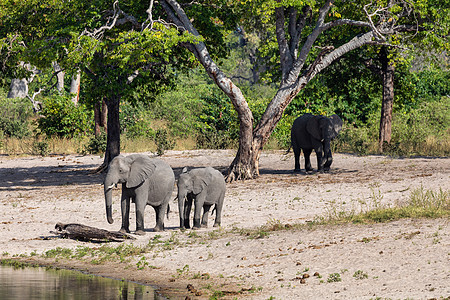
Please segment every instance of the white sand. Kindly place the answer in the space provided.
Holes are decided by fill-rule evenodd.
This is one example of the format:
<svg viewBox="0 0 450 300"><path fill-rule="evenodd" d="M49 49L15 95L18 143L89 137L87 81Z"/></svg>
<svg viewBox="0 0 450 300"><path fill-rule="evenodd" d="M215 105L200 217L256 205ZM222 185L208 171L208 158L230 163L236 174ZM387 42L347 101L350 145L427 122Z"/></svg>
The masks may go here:
<svg viewBox="0 0 450 300"><path fill-rule="evenodd" d="M242 229L255 229L263 225L281 226L303 223L331 213L366 210L377 205L395 205L408 199L412 191L421 187L437 192L441 189L448 192L450 180L450 158L393 159L381 156L361 157L335 153L331 174L293 174L293 155L278 151L262 153L260 161L261 176L255 180L236 182L227 185L221 231L212 228L214 216L209 217L210 228L194 231L200 238L194 238L189 230L183 233L178 230L178 211L176 202L171 203L172 212L164 233L154 233L150 230L155 224L153 208L147 206L145 224L147 234L130 243L145 245L157 234L164 240L171 238L178 241L172 249L157 249L144 255L146 262L155 268L136 269L136 263L142 256L136 257L129 265L108 263L96 267L89 262L50 261L51 264L82 269L98 274L156 284L162 287L162 292L176 299L185 299L186 295L194 299L206 298L215 290L224 291L225 299L242 298L267 299L272 296L276 299L374 299L378 297L396 299L425 299L450 297L450 244L448 219L404 220L381 224L321 226L310 229L292 229L273 232L260 238L252 238L236 232ZM111 225L106 221L102 182L104 175L89 174L104 160L97 156L79 156L69 155L52 157L24 157L18 158L0 157L0 254L4 258L20 254L41 253L57 247L72 248L79 246L98 247L102 245L65 239L51 238L56 223L78 223L114 231L120 229L120 188L114 192L113 212L115 223ZM169 163L178 175L183 167L213 166L223 171L234 158L235 151L200 151L169 151L161 158ZM203 295L197 296L186 289L187 282L191 284ZM328 283L329 277L336 272L342 281ZM133 208L130 223L133 231L135 222ZM38 254L31 260L42 262ZM301 279L305 273L309 275L302 283ZM211 235L221 235L217 238L205 238ZM181 271L188 264L189 270ZM315 156L312 167L316 167Z"/></svg>

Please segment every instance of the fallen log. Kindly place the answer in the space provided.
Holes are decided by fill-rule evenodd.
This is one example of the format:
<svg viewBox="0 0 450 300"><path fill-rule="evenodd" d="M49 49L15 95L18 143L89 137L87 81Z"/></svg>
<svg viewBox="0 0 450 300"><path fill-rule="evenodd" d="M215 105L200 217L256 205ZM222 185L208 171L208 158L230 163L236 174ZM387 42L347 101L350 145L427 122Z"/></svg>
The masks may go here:
<svg viewBox="0 0 450 300"><path fill-rule="evenodd" d="M113 232L106 230L84 225L80 224L72 223L66 224L58 223L54 226L57 232L51 232L57 234L64 238L68 238L85 241L102 241L104 242L109 241L118 242L122 242L126 239L136 239L128 234L117 232Z"/></svg>

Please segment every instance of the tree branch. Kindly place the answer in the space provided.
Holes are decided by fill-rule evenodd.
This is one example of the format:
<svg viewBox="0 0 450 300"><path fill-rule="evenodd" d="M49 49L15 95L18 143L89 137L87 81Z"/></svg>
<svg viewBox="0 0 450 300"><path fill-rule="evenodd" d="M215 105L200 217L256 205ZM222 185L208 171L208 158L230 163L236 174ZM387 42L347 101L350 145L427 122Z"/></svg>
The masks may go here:
<svg viewBox="0 0 450 300"><path fill-rule="evenodd" d="M293 65L289 78L286 79L292 83L296 81L299 74L313 45L320 33L324 30L323 23L327 14L331 7L333 0L327 0L325 4L320 8L319 12L319 16L316 22L316 25L311 34L309 34L298 56L298 57Z"/></svg>
<svg viewBox="0 0 450 300"><path fill-rule="evenodd" d="M285 34L284 24L285 22L284 7L275 7L276 23L276 35L279 49L280 59L282 74L282 81L286 78L292 66L293 60L291 54Z"/></svg>

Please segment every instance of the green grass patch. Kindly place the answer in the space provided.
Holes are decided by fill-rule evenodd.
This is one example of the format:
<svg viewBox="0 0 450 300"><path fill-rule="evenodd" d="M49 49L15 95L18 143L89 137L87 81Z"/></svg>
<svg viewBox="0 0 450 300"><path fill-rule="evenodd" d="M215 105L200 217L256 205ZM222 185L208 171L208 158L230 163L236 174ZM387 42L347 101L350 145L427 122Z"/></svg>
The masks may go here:
<svg viewBox="0 0 450 300"><path fill-rule="evenodd" d="M422 186L412 192L409 198L405 203L392 207L384 207L377 202L374 206L376 208L366 211L362 211L358 213L354 211L335 210L331 210L328 215L316 218L314 223L319 224L354 223L362 224L369 223L382 223L407 218L441 218L450 216L450 192L440 189L439 191L425 190ZM373 201L380 200L375 199Z"/></svg>
<svg viewBox="0 0 450 300"><path fill-rule="evenodd" d="M39 265L25 262L20 261L13 259L0 259L0 265L2 266L6 266L11 267L14 269L22 269L26 267L39 267Z"/></svg>

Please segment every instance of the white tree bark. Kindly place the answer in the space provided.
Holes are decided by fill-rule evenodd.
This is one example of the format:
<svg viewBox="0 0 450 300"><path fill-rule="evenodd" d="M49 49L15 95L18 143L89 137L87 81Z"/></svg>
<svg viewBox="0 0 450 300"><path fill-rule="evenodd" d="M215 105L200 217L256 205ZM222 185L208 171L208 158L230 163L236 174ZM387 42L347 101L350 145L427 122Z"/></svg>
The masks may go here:
<svg viewBox="0 0 450 300"><path fill-rule="evenodd" d="M10 89L8 93L7 98L25 98L28 94L28 80L25 78L19 79L15 78L11 80L11 82Z"/></svg>
<svg viewBox="0 0 450 300"><path fill-rule="evenodd" d="M73 96L72 98L72 102L76 105L78 104L79 98L80 86L81 74L79 69L76 74L72 75L70 90L70 92Z"/></svg>
<svg viewBox="0 0 450 300"><path fill-rule="evenodd" d="M63 92L62 91L64 88L64 78L65 74L57 62L53 62L52 65L53 68L57 78L57 83L56 87L59 92Z"/></svg>

